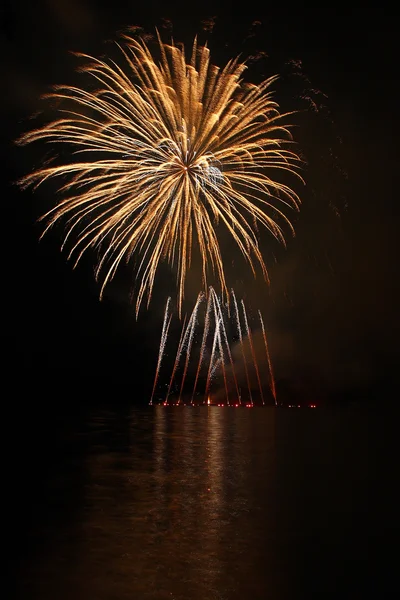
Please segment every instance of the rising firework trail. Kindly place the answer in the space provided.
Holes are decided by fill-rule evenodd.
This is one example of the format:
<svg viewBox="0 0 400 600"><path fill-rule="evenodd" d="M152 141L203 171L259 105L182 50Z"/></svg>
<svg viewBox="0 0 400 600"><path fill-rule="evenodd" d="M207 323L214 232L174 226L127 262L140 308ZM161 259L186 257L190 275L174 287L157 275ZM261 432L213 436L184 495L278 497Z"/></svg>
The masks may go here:
<svg viewBox="0 0 400 600"><path fill-rule="evenodd" d="M196 389L198 381L203 360L205 352L207 337L209 332L210 324L210 318L212 306L212 297L210 294L207 301L206 314L202 340L198 365L195 381L193 389L191 402L193 403Z"/></svg>
<svg viewBox="0 0 400 600"><path fill-rule="evenodd" d="M242 307L245 324L247 336L248 336L249 343L252 357L260 392L263 406L265 404L262 389L260 378L259 370L255 354L254 347L252 339L252 334L250 329L248 323L247 315L244 302L245 301L241 300Z"/></svg>
<svg viewBox="0 0 400 600"><path fill-rule="evenodd" d="M215 329L213 339L211 355L209 365L206 382L205 398L208 398L211 379L212 374L213 370L214 359L217 348L217 343L220 336L220 332L221 322L219 315L214 313L215 315ZM223 363L223 356L219 356L220 359ZM228 403L229 403L228 397L227 399ZM225 384L226 387L226 381Z"/></svg>
<svg viewBox="0 0 400 600"><path fill-rule="evenodd" d="M202 301L204 297L204 293L200 293L194 309L188 323L188 340L187 345L186 358L182 380L181 385L178 402L180 402L184 386L189 363L190 355L194 337L195 329L197 321L197 314L199 306Z"/></svg>
<svg viewBox="0 0 400 600"><path fill-rule="evenodd" d="M155 377L151 396L150 405L152 404L155 391L159 375L160 368L162 360L164 353L168 332L172 317L172 314L168 315L171 300L170 296L167 301L165 311L163 324L158 358Z"/></svg>
<svg viewBox="0 0 400 600"><path fill-rule="evenodd" d="M185 324L186 322L186 315L183 322L183 323L180 340L179 341L178 348L171 377L169 385L167 392L166 401L167 403L169 397L174 379L179 363L183 347L183 343L186 336Z"/></svg>
<svg viewBox="0 0 400 600"><path fill-rule="evenodd" d="M226 328L222 326L222 335L224 344L231 368L234 380L237 397L240 398L240 395L237 380L235 369L231 353L227 335ZM214 290L213 291L215 309L218 313L221 322L223 322L223 316L222 311L221 304L218 300L218 298ZM221 353L223 357L223 347L221 342ZM224 362L222 359L222 363L224 366ZM225 370L224 375L225 377Z"/></svg>
<svg viewBox="0 0 400 600"><path fill-rule="evenodd" d="M266 353L270 379L270 386L271 392L273 396L275 405L277 405L277 399L275 381L272 363L270 356L269 350L266 333L262 316L260 309L258 312L262 329L263 336Z"/></svg>
<svg viewBox="0 0 400 600"><path fill-rule="evenodd" d="M229 393L227 380L225 364L224 355L224 350L222 345L221 336L219 333L218 338L218 348L221 358L221 363L220 361L222 371L225 390L227 403L229 406Z"/></svg>
<svg viewBox="0 0 400 600"><path fill-rule="evenodd" d="M253 273L258 263L266 279L268 273L259 247L256 224L262 225L279 241L284 242L283 223L293 230L286 212L299 207L300 200L292 187L279 181L279 173L284 171L298 176L299 156L293 149L287 114L281 114L270 90L278 77L271 77L258 85L245 84L243 77L246 66L237 59L231 60L222 69L212 64L209 49L198 45L196 40L187 56L184 47L163 43L159 37L153 52L144 40L125 35L118 45L121 60L99 59L78 53L84 62L85 86L57 86L49 96L60 114L55 120L22 136L20 144L42 141L61 146L63 159L38 169L21 180L21 186L38 185L55 178L60 181L61 202L42 217L48 223L44 233L61 220L67 227L63 246L68 246L68 258L73 258L75 266L87 250L94 248L100 257L95 272L101 284L100 297L120 265L134 255L137 260L136 315L145 297L150 302L155 279L161 261L166 260L177 273L177 307L180 315L185 292L186 277L194 251L200 256L203 290L208 289L208 280L215 276L222 298L229 300L224 261L216 229L217 224L228 233L243 255Z"/></svg>
<svg viewBox="0 0 400 600"><path fill-rule="evenodd" d="M243 361L248 388L250 403L253 404L253 400L252 398L250 381L248 369L247 362L244 350L243 342L243 338L238 307L236 297L234 291L235 290L231 290L235 311L236 321L237 327L240 343Z"/></svg>

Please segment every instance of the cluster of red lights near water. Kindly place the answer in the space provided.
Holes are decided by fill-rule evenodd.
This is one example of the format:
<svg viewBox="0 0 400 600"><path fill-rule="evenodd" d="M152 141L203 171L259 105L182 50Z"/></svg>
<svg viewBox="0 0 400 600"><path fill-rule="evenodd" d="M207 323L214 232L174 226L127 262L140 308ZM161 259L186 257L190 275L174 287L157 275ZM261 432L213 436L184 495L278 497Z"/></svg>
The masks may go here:
<svg viewBox="0 0 400 600"><path fill-rule="evenodd" d="M245 408L258 408L262 407L265 408L265 406L250 404L237 404L239 403L234 404L220 403L216 404L208 403L190 403L186 404L181 402L178 403L164 402L157 404L157 406L170 407L198 407L203 406L212 407ZM317 408L317 404L278 404L278 407L289 408Z"/></svg>

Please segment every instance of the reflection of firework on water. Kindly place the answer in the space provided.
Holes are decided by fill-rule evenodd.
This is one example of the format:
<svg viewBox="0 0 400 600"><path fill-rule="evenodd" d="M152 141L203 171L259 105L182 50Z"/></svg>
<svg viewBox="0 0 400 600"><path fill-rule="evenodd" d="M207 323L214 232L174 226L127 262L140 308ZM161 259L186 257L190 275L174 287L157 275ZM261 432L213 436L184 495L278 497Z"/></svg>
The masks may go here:
<svg viewBox="0 0 400 600"><path fill-rule="evenodd" d="M241 312L233 290L231 292L234 310L230 312L227 304L223 304L213 288L210 287L207 299L203 291L199 294L194 308L189 320L184 319L174 362L165 397L156 399L165 404L197 404L216 403L211 397L221 396L221 388L225 394L221 404L254 405L254 392L260 395L260 404L265 404L262 382L260 376L260 366L257 359L252 340L252 334L244 302L240 300ZM152 396L150 401L152 405L157 394L156 390L167 341L169 324L171 320L168 301L166 308ZM262 329L267 359L264 363L268 374L269 385L273 401L276 405L276 393L272 367L264 324L260 310L256 327ZM239 384L238 371L245 370L246 389L241 390ZM233 357L230 346L234 341L240 350L237 357ZM188 368L190 359L194 367L189 379ZM203 389L199 390L200 375L205 384ZM255 373L256 385L251 380L251 371ZM196 333L202 329L202 334Z"/></svg>
<svg viewBox="0 0 400 600"><path fill-rule="evenodd" d="M254 273L257 262L267 278L266 267L258 244L255 223L263 225L278 239L283 241L283 232L276 218L290 224L283 212L288 206L296 208L300 202L294 191L275 177L280 170L296 173L299 156L287 147L291 138L284 120L271 96L270 88L276 78L272 77L257 86L245 84L241 78L246 67L236 59L231 61L221 70L210 63L210 49L194 44L188 62L183 47L158 43L159 62L152 54L144 41L125 36L120 64L84 56L91 61L82 70L92 77L96 86L94 90L68 86L59 86L51 96L57 103L61 118L21 137L22 144L42 139L53 144L71 145L75 159L59 166L46 166L25 177L21 184L39 184L49 179L63 177L61 191L67 196L45 216L49 227L62 218L66 221L65 243L72 239L69 255L75 257L76 264L91 246L100 252L95 276L102 279L101 295L123 260L127 260L135 253L139 256L137 273L138 289L136 307L137 313L145 295L150 299L159 263L164 259L176 268L178 289L177 305L180 313L185 291L186 276L195 247L201 256L203 287L208 289L207 281L214 273L225 301L229 298L222 255L216 228L218 223L230 234Z"/></svg>

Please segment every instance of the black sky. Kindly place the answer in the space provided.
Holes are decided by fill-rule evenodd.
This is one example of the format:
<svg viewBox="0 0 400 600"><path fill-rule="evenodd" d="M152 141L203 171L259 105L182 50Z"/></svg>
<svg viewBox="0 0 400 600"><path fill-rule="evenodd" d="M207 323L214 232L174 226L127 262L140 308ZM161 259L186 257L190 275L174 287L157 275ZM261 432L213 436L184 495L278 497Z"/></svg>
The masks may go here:
<svg viewBox="0 0 400 600"><path fill-rule="evenodd" d="M13 183L29 169L41 163L40 149L17 149L12 141L33 124L28 119L40 106L39 98L53 84L74 82L75 61L69 50L97 54L105 52L105 40L114 39L117 32L130 25L139 25L151 33L156 25L166 34L171 21L175 39L190 42L197 31L209 43L217 64L241 52L244 57L265 51L269 58L254 65L254 78L280 71L284 76L276 94L285 108L308 109L300 118L299 138L308 158L303 208L297 223L298 234L285 251L274 248L277 262L271 269L271 294L260 294L257 286L243 284L251 304L256 297L268 315L267 319L278 377L296 382L300 387L314 383L343 395L356 392L378 394L379 386L393 380L397 364L397 227L399 215L396 184L397 167L398 53L395 41L395 15L376 8L322 5L316 8L269 7L258 12L253 1L244 3L236 10L218 3L186 4L185 8L169 8L167 3L145 2L143 7L118 0L109 3L84 0L41 0L33 4L25 0L7 1L1 10L0 38L4 89L1 100L3 119L2 163L3 235L5 246L3 253L5 343L10 381L19 396L33 390L48 398L82 390L89 396L146 397L152 382L165 297L162 288L150 311L142 313L137 325L129 301L129 275L125 271L100 304L90 256L74 272L60 252L60 229L38 243L41 226L34 223L53 198L21 191ZM301 61L297 76L293 61ZM207 34L211 20L216 24Z"/></svg>

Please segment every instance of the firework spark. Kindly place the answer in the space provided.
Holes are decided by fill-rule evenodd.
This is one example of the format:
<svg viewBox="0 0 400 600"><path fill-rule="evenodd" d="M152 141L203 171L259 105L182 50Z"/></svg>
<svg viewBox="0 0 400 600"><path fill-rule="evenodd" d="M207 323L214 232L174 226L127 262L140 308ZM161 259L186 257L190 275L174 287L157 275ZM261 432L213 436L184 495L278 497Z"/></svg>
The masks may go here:
<svg viewBox="0 0 400 600"><path fill-rule="evenodd" d="M43 217L48 222L45 232L60 219L66 223L64 245L69 242L69 258L74 257L75 265L89 248L97 249L99 256L95 277L102 282L100 296L122 262L134 254L138 256L136 314L145 296L149 304L159 263L165 259L177 272L177 305L180 313L185 293L185 281L195 247L201 256L203 287L207 289L211 275L216 278L223 297L229 298L223 258L216 227L218 223L229 232L254 273L258 262L266 279L267 271L258 243L256 223L263 225L280 241L284 242L283 231L277 220L291 224L284 212L287 207L298 208L300 199L292 189L275 178L280 169L296 174L300 158L292 149L288 123L271 96L271 87L277 77L271 77L259 85L244 84L242 76L246 66L237 59L229 61L223 70L210 63L210 50L194 42L188 61L183 47L164 43L159 39L153 54L144 40L125 36L120 44L121 63L79 55L87 62L82 70L95 84L95 89L59 85L49 97L56 101L60 116L57 120L24 135L20 140L21 145L40 140L72 147L71 160L63 164L46 166L26 176L20 185L38 185L52 178L63 179L59 190L64 196L60 203Z"/></svg>

